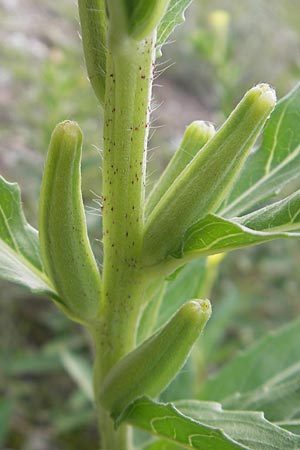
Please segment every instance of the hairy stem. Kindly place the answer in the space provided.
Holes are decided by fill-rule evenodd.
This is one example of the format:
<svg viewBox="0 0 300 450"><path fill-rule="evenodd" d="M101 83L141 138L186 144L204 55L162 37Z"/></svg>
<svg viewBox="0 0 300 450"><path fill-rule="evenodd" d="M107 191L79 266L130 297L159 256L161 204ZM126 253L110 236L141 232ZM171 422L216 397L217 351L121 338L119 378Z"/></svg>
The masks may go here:
<svg viewBox="0 0 300 450"><path fill-rule="evenodd" d="M146 282L140 268L140 259L143 232L146 149L149 124L149 116L153 65L154 41L152 36L145 41L137 42L128 37L114 45L113 51L107 53L107 68L104 123L103 193L103 235L104 257L102 301L99 326L94 332L96 355L94 378L96 401L100 386L107 373L116 362L135 346L136 329ZM124 450L130 448L126 427L122 425L117 432L113 428L111 420L101 408L99 412L103 450Z"/></svg>

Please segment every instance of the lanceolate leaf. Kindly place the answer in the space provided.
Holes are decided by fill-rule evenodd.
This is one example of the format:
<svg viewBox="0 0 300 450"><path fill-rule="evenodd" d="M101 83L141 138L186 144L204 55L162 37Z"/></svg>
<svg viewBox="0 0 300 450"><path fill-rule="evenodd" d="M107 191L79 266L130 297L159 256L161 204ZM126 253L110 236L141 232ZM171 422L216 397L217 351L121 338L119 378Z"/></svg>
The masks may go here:
<svg viewBox="0 0 300 450"><path fill-rule="evenodd" d="M271 205L269 205L245 216L235 219L239 223L252 229L259 231L287 231L299 229L300 223L300 191L297 191L286 198Z"/></svg>
<svg viewBox="0 0 300 450"><path fill-rule="evenodd" d="M273 377L269 379L260 386L244 394L237 393L223 401L223 406L230 409L256 410L263 411L268 420L273 422L292 419L300 413L300 362L297 363L277 374Z"/></svg>
<svg viewBox="0 0 300 450"><path fill-rule="evenodd" d="M43 271L40 258L39 250L38 235L36 230L27 223L22 210L20 191L19 186L15 183L10 183L0 176L0 277L9 281L17 283L29 288L35 292L46 293L52 296L56 296L55 291L50 282Z"/></svg>
<svg viewBox="0 0 300 450"><path fill-rule="evenodd" d="M213 214L211 213L188 229L184 237L182 246L174 256L176 257L190 259L197 256L205 256L218 253L227 252L236 249L258 244L279 238L300 237L300 233L293 232L289 233L287 232L257 231L246 227L233 220L228 220Z"/></svg>
<svg viewBox="0 0 300 450"><path fill-rule="evenodd" d="M162 20L158 29L157 39L157 43L158 51L160 52L161 47L166 40L167 40L169 36L177 25L184 22L184 13L187 8L191 4L192 0L170 0L168 8Z"/></svg>
<svg viewBox="0 0 300 450"><path fill-rule="evenodd" d="M264 418L262 413L239 411L224 411L220 404L212 402L184 401L178 402L174 405L154 402L147 397L139 398L125 410L119 421L124 421L187 449L216 450L240 449L259 450L297 449L300 445L300 436L295 435L272 424Z"/></svg>
<svg viewBox="0 0 300 450"><path fill-rule="evenodd" d="M241 172L239 178L234 187L226 202L219 211L220 214L229 217L250 211L257 203L269 197L274 195L281 191L283 187L293 179L299 176L300 166L300 134L299 119L300 97L300 84L277 104L264 130L262 143L250 157Z"/></svg>
<svg viewBox="0 0 300 450"><path fill-rule="evenodd" d="M160 437L165 438L173 443L181 445L183 448L205 450L223 450L246 449L248 448L234 441L221 430L206 425L184 415L171 404L157 403L146 397L143 397L138 399L128 407L120 418L118 422L125 421L150 433Z"/></svg>
<svg viewBox="0 0 300 450"><path fill-rule="evenodd" d="M300 437L289 433L287 433L265 419L262 413L250 411L224 411L219 403L209 402L203 402L191 400L179 401L174 404L182 413L208 425L222 428L231 438L251 449L269 450L287 449L298 449L300 444Z"/></svg>
<svg viewBox="0 0 300 450"><path fill-rule="evenodd" d="M277 425L295 434L296 434L300 435L300 419L295 419L297 420L292 420L288 421L278 422ZM164 450L172 450L167 448ZM152 446L151 449L152 450ZM148 450L148 447L147 449ZM150 450L150 447L149 449Z"/></svg>
<svg viewBox="0 0 300 450"><path fill-rule="evenodd" d="M293 366L300 361L300 348L299 344L300 334L300 321L298 320L275 333L273 333L262 339L248 350L241 353L216 374L206 382L200 397L205 400L212 400L224 402L228 399L233 398L238 391L242 395L254 390L265 384Z"/></svg>

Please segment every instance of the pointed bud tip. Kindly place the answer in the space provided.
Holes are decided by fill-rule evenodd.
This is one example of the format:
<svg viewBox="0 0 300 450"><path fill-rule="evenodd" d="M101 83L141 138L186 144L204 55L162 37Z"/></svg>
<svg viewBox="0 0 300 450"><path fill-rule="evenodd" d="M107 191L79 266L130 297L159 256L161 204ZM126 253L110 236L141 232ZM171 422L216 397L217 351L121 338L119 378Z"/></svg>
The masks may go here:
<svg viewBox="0 0 300 450"><path fill-rule="evenodd" d="M58 123L54 129L52 136L52 141L59 142L61 143L62 141L65 143L64 148L65 152L68 148L73 151L74 149L73 145L77 143L80 147L82 140L82 132L79 126L76 121L65 120L65 121ZM71 145L65 145L69 143Z"/></svg>
<svg viewBox="0 0 300 450"><path fill-rule="evenodd" d="M216 132L215 128L213 124L207 121L200 120L196 120L191 123L188 128L194 131L198 131L201 135L207 135L208 137L212 137L215 133Z"/></svg>
<svg viewBox="0 0 300 450"><path fill-rule="evenodd" d="M189 302L194 305L195 305L196 309L203 313L211 315L211 304L209 300L207 299L194 299Z"/></svg>
<svg viewBox="0 0 300 450"><path fill-rule="evenodd" d="M261 103L267 106L268 105L272 108L275 106L277 98L275 89L268 84L266 83L260 83L251 89L250 92L252 91L253 93L257 94L259 99Z"/></svg>
<svg viewBox="0 0 300 450"><path fill-rule="evenodd" d="M57 124L54 130L54 133L58 131L60 131L68 134L69 135L76 135L81 134L81 130L77 122L69 120L65 120Z"/></svg>
<svg viewBox="0 0 300 450"><path fill-rule="evenodd" d="M191 320L198 322L200 318L201 323L206 323L209 319L211 315L212 310L210 301L208 299L202 300L204 299L193 299L188 302L182 307L183 309L186 313L191 315Z"/></svg>

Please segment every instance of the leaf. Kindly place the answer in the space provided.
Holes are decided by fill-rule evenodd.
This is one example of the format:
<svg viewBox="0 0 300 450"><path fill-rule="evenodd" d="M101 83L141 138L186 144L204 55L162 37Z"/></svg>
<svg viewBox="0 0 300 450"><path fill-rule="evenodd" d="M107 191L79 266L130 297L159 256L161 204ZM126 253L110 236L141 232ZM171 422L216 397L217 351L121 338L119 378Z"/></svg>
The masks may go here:
<svg viewBox="0 0 300 450"><path fill-rule="evenodd" d="M157 37L157 42L158 56L161 56L161 48L164 43L177 25L183 23L185 19L184 15L185 11L188 7L191 4L192 0L170 0L168 8L158 28Z"/></svg>
<svg viewBox="0 0 300 450"><path fill-rule="evenodd" d="M266 420L261 412L227 411L223 410L220 404L212 402L182 401L171 404L156 403L148 398L144 397L138 399L124 411L118 422L125 421L130 424L138 427L187 449L218 450L240 449L261 450L295 449L300 448L300 437L284 430Z"/></svg>
<svg viewBox="0 0 300 450"><path fill-rule="evenodd" d="M188 415L197 420L211 426L217 426L221 428L233 439L251 449L271 450L286 449L298 449L300 444L300 437L284 431L277 426L271 423L265 419L262 413L250 411L224 411L219 403L203 402L192 400L190 401L179 401L174 404L183 414Z"/></svg>
<svg viewBox="0 0 300 450"><path fill-rule="evenodd" d="M43 271L41 263L38 238L38 234L36 230L28 224L22 211L20 189L16 183L10 183L0 176L0 277L9 281L17 283L29 288L34 292L45 293L57 299L57 295L49 280Z"/></svg>
<svg viewBox="0 0 300 450"><path fill-rule="evenodd" d="M132 435L133 447L135 449L141 449L146 450L147 447L154 442L154 440L153 436L148 433L143 431L143 430L137 428L133 428L132 430L133 436Z"/></svg>
<svg viewBox="0 0 300 450"><path fill-rule="evenodd" d="M195 360L192 353L188 358L185 364L181 369L176 376L162 393L159 397L159 401L166 402L178 400L183 398L188 399L194 398L194 390L197 379L198 374L195 367ZM199 341L194 347L193 352L198 350ZM206 332L201 335L201 343Z"/></svg>
<svg viewBox="0 0 300 450"><path fill-rule="evenodd" d="M173 443L161 440L160 440L144 448L143 450L180 450L184 448Z"/></svg>
<svg viewBox="0 0 300 450"><path fill-rule="evenodd" d="M269 205L245 216L234 219L239 223L249 228L259 231L285 231L296 230L300 224L300 191L297 191L286 198L271 205Z"/></svg>
<svg viewBox="0 0 300 450"><path fill-rule="evenodd" d="M201 398L205 400L215 400L223 403L227 399L234 396L238 391L241 395L261 386L269 380L291 367L300 361L300 348L299 344L300 334L300 320L296 321L274 333L268 335L255 344L249 349L241 353L230 362L215 375L206 382L201 393Z"/></svg>
<svg viewBox="0 0 300 450"><path fill-rule="evenodd" d="M287 369L279 373L265 382L257 388L243 394L237 393L228 398L223 401L223 406L230 409L257 410L262 410L267 418L272 422L284 420L292 419L300 413L300 361Z"/></svg>
<svg viewBox="0 0 300 450"><path fill-rule="evenodd" d="M164 438L187 449L218 450L246 449L246 447L235 442L221 430L203 424L195 420L184 415L171 404L157 403L146 397L141 397L133 402L123 413L118 420L118 424L124 421L157 436Z"/></svg>
<svg viewBox="0 0 300 450"><path fill-rule="evenodd" d="M234 220L228 220L213 214L209 214L188 229L184 236L182 246L173 256L180 258L190 259L199 256L204 256L231 251L237 249L260 244L272 240L280 238L299 237L300 233L293 232L273 232L271 228L269 231L257 231L246 227Z"/></svg>
<svg viewBox="0 0 300 450"><path fill-rule="evenodd" d="M296 434L300 435L300 419L296 420L294 420L281 422L277 422L277 425L295 434Z"/></svg>
<svg viewBox="0 0 300 450"><path fill-rule="evenodd" d="M262 143L249 157L245 165L240 174L238 179L226 201L218 211L222 216L231 217L251 210L255 205L272 196L279 193L287 183L298 177L300 168L300 132L299 121L300 99L300 83L293 90L278 103L264 129Z"/></svg>

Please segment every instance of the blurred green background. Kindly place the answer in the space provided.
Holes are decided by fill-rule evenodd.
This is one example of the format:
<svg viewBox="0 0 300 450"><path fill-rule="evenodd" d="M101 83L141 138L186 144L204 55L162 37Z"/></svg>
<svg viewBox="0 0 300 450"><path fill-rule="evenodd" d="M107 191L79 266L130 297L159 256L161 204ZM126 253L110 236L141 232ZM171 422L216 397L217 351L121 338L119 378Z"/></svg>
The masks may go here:
<svg viewBox="0 0 300 450"><path fill-rule="evenodd" d="M24 207L28 220L36 227L40 179L51 131L57 122L66 119L77 120L84 131L85 140L83 160L83 189L91 240L101 267L101 224L99 198L101 191L101 131L102 113L88 84L81 48L76 2L68 0L0 0L0 172L10 181L17 181L21 187ZM243 0L194 0L185 24L178 29L164 48L163 57L158 61L154 92L149 159L148 189L154 183L178 145L186 126L195 119L210 120L218 127L247 89L257 83L266 81L275 86L279 97L284 95L300 80L300 10L298 0L254 0L250 2ZM71 323L45 298L33 296L25 289L0 281L0 448L18 450L72 450L76 448L97 449L97 437L88 378L91 353L89 338L81 328ZM209 338L215 342L208 355L208 368L200 372L202 377L267 331L273 329L297 316L300 310L300 282L298 274L300 242L281 241L248 250L231 253L222 261L211 296L216 318ZM180 397L180 384L185 382L182 378L170 388L164 398ZM188 365L182 375L190 373ZM197 365L203 368L203 360Z"/></svg>

